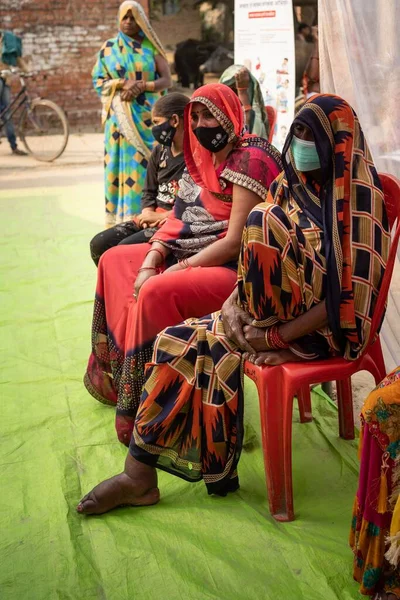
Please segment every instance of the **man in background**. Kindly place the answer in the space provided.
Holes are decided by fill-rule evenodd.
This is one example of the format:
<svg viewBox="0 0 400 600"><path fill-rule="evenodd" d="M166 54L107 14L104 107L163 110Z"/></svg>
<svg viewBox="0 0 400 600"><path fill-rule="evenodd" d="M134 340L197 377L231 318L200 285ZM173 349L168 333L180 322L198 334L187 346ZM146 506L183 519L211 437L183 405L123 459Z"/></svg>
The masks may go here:
<svg viewBox="0 0 400 600"><path fill-rule="evenodd" d="M27 66L22 57L22 39L8 31L0 30L0 71L9 69L12 67L19 67L22 71L27 71ZM18 148L14 126L13 122L10 118L5 125L6 135L14 155L21 156L28 154ZM10 105L11 99L11 91L6 77L0 77L0 113Z"/></svg>

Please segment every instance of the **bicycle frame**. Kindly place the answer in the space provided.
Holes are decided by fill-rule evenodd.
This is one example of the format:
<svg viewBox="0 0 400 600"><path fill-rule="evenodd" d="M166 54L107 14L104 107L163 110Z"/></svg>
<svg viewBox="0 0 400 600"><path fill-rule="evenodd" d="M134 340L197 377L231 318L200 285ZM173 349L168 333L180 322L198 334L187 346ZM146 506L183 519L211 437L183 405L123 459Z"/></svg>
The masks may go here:
<svg viewBox="0 0 400 600"><path fill-rule="evenodd" d="M11 103L0 112L0 131L2 130L8 121L12 119L13 115L25 104L29 104L29 98L27 89L24 80L20 77L22 88L16 96L12 99Z"/></svg>
<svg viewBox="0 0 400 600"><path fill-rule="evenodd" d="M50 162L61 156L67 145L69 132L68 121L63 109L50 100L38 97L30 98L24 78L33 76L33 73L21 73L14 68L4 70L0 70L1 81L10 75L19 74L20 90L15 95L7 106L0 110L0 143L3 129L7 127L17 112L19 112L17 129L20 139L29 154L39 161ZM41 136L46 144L46 138L53 133L57 134L51 138L52 143L49 148L38 147L36 142ZM54 120L55 132L50 131ZM8 88L5 93L8 97Z"/></svg>

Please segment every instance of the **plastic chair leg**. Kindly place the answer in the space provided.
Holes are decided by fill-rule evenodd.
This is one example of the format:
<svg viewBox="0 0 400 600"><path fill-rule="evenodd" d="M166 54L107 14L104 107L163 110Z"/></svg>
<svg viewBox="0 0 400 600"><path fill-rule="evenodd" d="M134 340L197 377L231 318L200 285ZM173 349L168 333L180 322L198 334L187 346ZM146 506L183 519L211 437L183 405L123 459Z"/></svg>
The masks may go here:
<svg viewBox="0 0 400 600"><path fill-rule="evenodd" d="M351 378L346 378L345 380L336 380L338 409L339 425L339 434L343 439L350 440L355 439L353 407L352 396Z"/></svg>
<svg viewBox="0 0 400 600"><path fill-rule="evenodd" d="M310 386L308 385L303 385L299 390L297 394L298 404L299 405L300 421L302 423L310 422L313 420L312 413L311 399Z"/></svg>
<svg viewBox="0 0 400 600"><path fill-rule="evenodd" d="M276 520L285 522L294 520L292 479L292 420L293 394L286 387L279 367L273 367L273 373L268 369L263 370L259 368L253 378L258 388L260 407L264 461L268 492L270 512Z"/></svg>

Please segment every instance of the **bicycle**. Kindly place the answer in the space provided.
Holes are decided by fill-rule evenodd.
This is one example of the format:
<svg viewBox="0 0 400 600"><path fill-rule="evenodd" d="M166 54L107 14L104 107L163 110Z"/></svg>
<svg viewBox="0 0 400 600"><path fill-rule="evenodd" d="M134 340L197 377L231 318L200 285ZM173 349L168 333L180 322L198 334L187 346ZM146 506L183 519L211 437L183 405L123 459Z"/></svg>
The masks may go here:
<svg viewBox="0 0 400 600"><path fill-rule="evenodd" d="M21 89L8 106L0 112L0 139L2 129L18 110L22 109L18 125L19 136L28 153L40 161L51 162L58 158L65 150L69 135L69 126L65 112L53 101L41 98L30 99L24 78L33 76L22 72L17 69L12 68L0 71L0 78L4 79L10 75L19 75Z"/></svg>

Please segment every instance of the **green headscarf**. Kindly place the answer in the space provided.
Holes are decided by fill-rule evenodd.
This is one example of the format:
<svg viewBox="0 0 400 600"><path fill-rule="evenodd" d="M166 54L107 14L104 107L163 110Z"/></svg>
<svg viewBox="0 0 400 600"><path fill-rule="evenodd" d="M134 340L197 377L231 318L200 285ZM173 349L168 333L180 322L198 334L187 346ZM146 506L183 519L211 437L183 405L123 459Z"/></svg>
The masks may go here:
<svg viewBox="0 0 400 600"><path fill-rule="evenodd" d="M268 140L269 130L269 122L266 113L261 89L259 83L255 77L249 72L250 78L249 85L247 90L253 114L253 117L250 122L250 132ZM243 66L243 65L231 65L221 76L219 82L233 88L236 84L235 76Z"/></svg>
<svg viewBox="0 0 400 600"><path fill-rule="evenodd" d="M17 59L22 56L22 39L10 32L11 31L0 30L0 60L5 64L11 66L17 66Z"/></svg>

